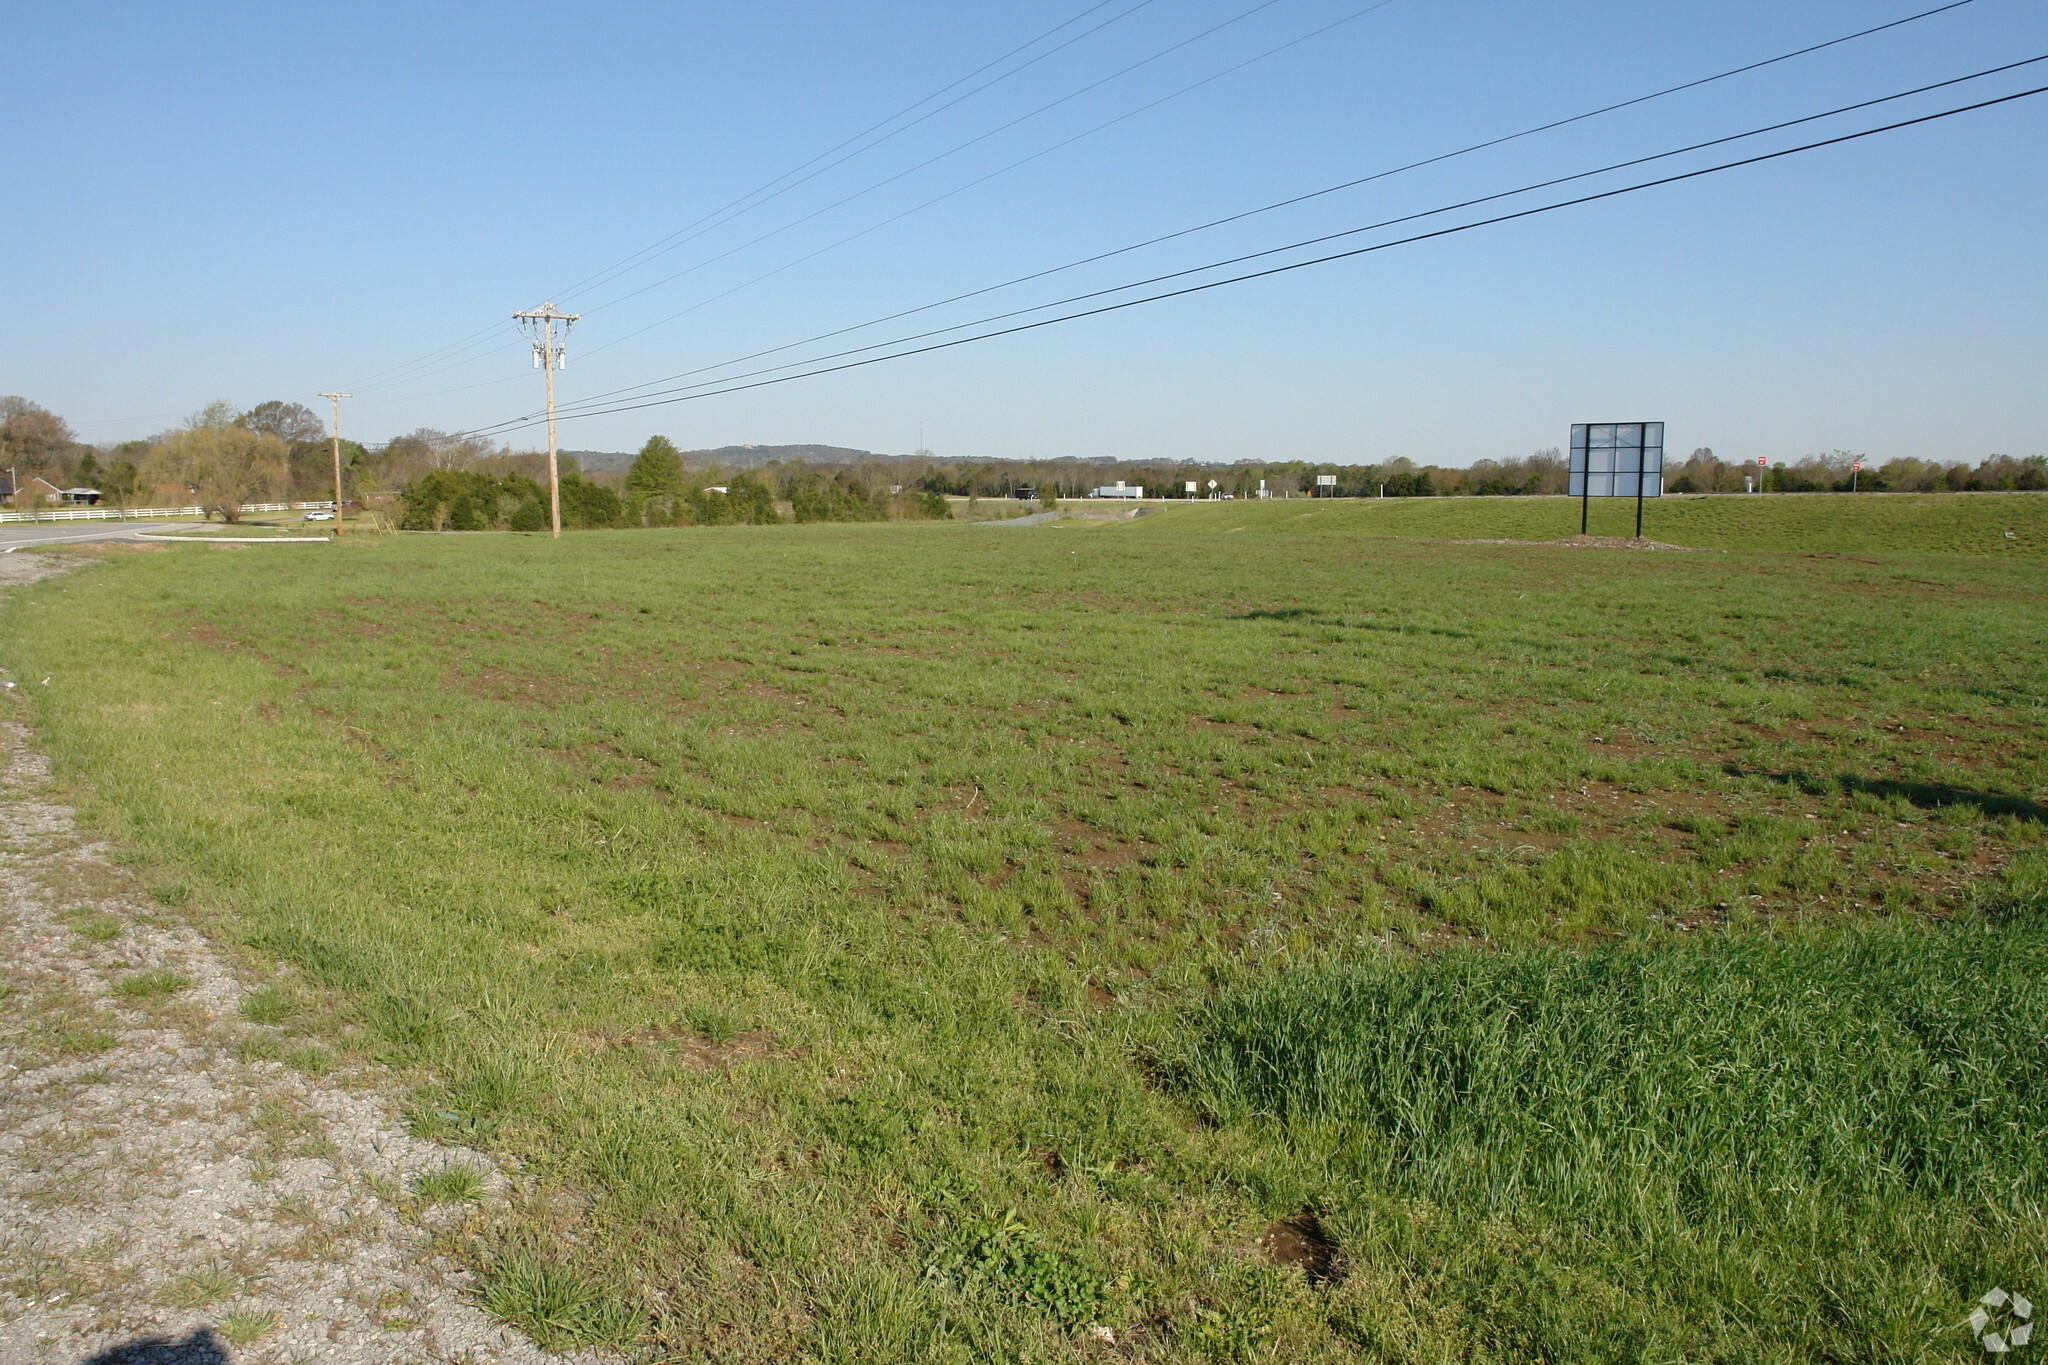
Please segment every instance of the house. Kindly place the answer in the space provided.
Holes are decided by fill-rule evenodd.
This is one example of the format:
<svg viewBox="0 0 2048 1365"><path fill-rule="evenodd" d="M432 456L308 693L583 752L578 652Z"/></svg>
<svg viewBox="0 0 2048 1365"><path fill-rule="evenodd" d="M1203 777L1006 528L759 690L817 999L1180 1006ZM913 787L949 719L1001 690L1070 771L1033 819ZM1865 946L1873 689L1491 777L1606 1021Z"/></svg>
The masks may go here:
<svg viewBox="0 0 2048 1365"><path fill-rule="evenodd" d="M12 478L8 479L4 496L7 502L25 507L62 505L65 501L64 491L39 476L31 476L16 483Z"/></svg>
<svg viewBox="0 0 2048 1365"><path fill-rule="evenodd" d="M61 490L61 495L64 505L73 506L96 506L102 498L100 490L82 487Z"/></svg>
<svg viewBox="0 0 2048 1365"><path fill-rule="evenodd" d="M1120 479L1114 486L1098 487L1090 491L1088 496L1098 498L1119 498L1142 499L1144 495L1143 485L1128 485Z"/></svg>

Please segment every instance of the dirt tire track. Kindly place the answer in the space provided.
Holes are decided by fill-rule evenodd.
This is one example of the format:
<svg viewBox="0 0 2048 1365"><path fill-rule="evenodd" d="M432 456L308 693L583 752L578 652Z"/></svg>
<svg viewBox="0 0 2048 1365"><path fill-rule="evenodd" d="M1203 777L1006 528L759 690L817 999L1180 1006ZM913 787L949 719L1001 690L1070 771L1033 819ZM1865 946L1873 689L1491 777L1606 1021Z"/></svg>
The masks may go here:
<svg viewBox="0 0 2048 1365"><path fill-rule="evenodd" d="M475 1215L467 1205L436 1205L408 1194L419 1176L463 1164L481 1175L485 1204L503 1197L506 1180L481 1154L424 1143L405 1132L386 1096L311 1079L274 1061L237 1060L238 1048L266 1032L239 1015L246 990L201 936L151 900L76 831L71 810L47 801L48 771L8 692L0 708L0 1361L8 1365L265 1365L315 1361L351 1365L547 1365L558 1360L474 1307L470 1277L431 1250L434 1233ZM21 554L0 560L0 588L63 572L62 562ZM159 972L160 996L117 987Z"/></svg>

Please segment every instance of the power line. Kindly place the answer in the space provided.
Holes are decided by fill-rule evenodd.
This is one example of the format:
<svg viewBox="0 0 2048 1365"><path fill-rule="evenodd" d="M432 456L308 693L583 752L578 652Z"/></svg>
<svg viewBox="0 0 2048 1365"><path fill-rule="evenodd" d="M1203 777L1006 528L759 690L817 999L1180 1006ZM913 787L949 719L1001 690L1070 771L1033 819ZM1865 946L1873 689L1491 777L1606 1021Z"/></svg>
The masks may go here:
<svg viewBox="0 0 2048 1365"><path fill-rule="evenodd" d="M721 369L735 364L745 363L746 361L920 313L995 291L1104 260L1358 186L1360 185L1438 163L1774 65L1927 18L1972 4L1975 0L1949 0L1949 3L1785 53L1744 65L1562 119L1549 122L1516 132L1490 139L1448 152L1112 250L1062 265L1042 270L991 286L971 291L932 304L927 304L773 348L667 377L679 379L714 369ZM1369 12L1371 9L1379 8L1380 4L1352 13L1331 24L1160 99L1060 142L1033 155L935 198L754 278L626 335L605 343L593 350L603 350L657 327L664 325L741 290L870 233L987 181L989 179L1006 173L1083 138L1159 105L1232 72L1257 61L1278 53L1286 48L1310 39L1333 28L1361 17L1365 13ZM621 262L621 266L635 261L656 248L665 248L665 244L671 242L679 234L706 222L711 217L744 202L751 197L846 147L882 127L1100 10L1113 0L1104 0L978 69L863 131L843 141L837 146L782 174L757 189ZM357 384L358 388L388 388L390 385L434 376L473 363L491 353L490 344L487 339L502 324L499 323L418 359L380 372ZM602 309L680 277L796 225L795 222L757 238L718 256L636 291L596 306ZM1000 81L1126 17L1142 6L1131 7L1106 22L1070 39L1065 43L1038 57L1032 63L1026 63L997 78ZM448 362L425 372L384 380L382 383L373 382L387 375L393 375L445 356L450 352L458 352L468 346L474 353ZM1184 46L1222 27L1225 27L1248 16L1249 13L1267 7L1267 5L1259 5L1255 9L1184 41L1175 47ZM950 107L997 82L991 81L953 100L939 110L930 111L927 118ZM1158 58L1167 53L1159 53L1095 83L1097 86L1105 81L1116 79L1117 77ZM587 277L571 288L579 288L603 278L619 268L609 267L605 271L600 271L595 275ZM668 381L657 379L613 391L613 393L626 393ZM822 213L860 196L857 193L817 212ZM443 392L456 392L477 386L475 384ZM1000 128L973 141L982 140L1002 130ZM880 140L860 150L865 151L880 145ZM1044 106L1032 115L1026 115L1026 119L1053 106ZM911 172L931 163L929 160L918 167L911 168ZM910 173L909 170L891 178L893 180ZM1082 91L1075 92L1076 96L1095 86L1085 87ZM967 143L953 149L957 151L973 143ZM878 188L889 180L870 187L869 190ZM1055 101L1055 105L1075 96L1063 97L1061 101ZM937 160L951 154L950 151L932 160ZM904 129L898 129L896 132L906 131L912 125L906 125ZM438 393L421 396L425 397L438 396ZM1390 3L1390 0L1381 0L1381 4ZM1016 121L1003 127L1013 126ZM817 214L807 215L807 217L815 217ZM558 295L567 291L557 291ZM597 399L608 395L598 395ZM596 398L584 401L597 401ZM806 219L795 220L799 223ZM1171 52L1173 47L1165 51ZM1145 0L1145 3L1150 3L1150 0ZM749 207L759 207L758 204ZM861 195L869 191L862 191ZM499 381L489 381L489 382L499 382Z"/></svg>
<svg viewBox="0 0 2048 1365"><path fill-rule="evenodd" d="M2048 93L2047 85L1874 128L1467 223L1135 299L900 352L674 398L660 398L567 415L566 419L607 415L723 395L893 361L1132 308L1526 218L1834 146ZM522 418L465 433L470 435L531 425L531 419Z"/></svg>
<svg viewBox="0 0 2048 1365"><path fill-rule="evenodd" d="M1065 95L843 197L675 273L588 308L586 312L595 313L672 282L772 238L907 177L1161 59L1223 29L1235 25L1276 4L1282 0L1262 0L1234 16ZM1341 22L1386 5L1394 0L1379 0Z"/></svg>
<svg viewBox="0 0 2048 1365"><path fill-rule="evenodd" d="M1558 184L1620 169L1697 150L1744 138L1756 136L1813 121L1834 116L1879 104L1898 100L1971 80L1979 79L2044 60L2048 60L2048 55L2006 64L1981 71L1897 93L1838 107L1824 112L1754 129L1741 133L1694 144L1690 146L1645 157L1631 159L1611 164L1592 171L1581 172L1573 175L1526 185L1515 189L1443 206L1420 213L1386 220L1360 228L1349 229L1339 233L1295 243L1290 246L1270 249L1206 265L1138 281L1123 285L1074 296L1027 308L981 318L909 337L901 337L826 356L814 357L788 365L771 367L770 369L753 373L768 373L776 369L789 368L793 365L816 363L820 360L837 358L843 355L855 354L882 346L900 344L906 341L921 339L928 336L940 335L966 327L981 325L985 323L1044 309L1049 308L1138 287L1189 274L1198 273L1204 270L1213 269L1266 255L1316 244L1339 237L1356 235L1361 232L1374 230L1445 212L1467 207L1516 194L1531 192L1535 190L1552 187ZM1032 280L1041 278L1083 265L1090 264L1148 246L1200 231L1207 227L1241 220L1272 209L1289 205L1332 192L1339 189L1347 188L1396 173L1394 170L1365 177L1323 190L1281 201L1277 204L1247 211L1192 228L1154 238L1146 242L1104 253L1062 266L1037 272L1008 281L954 296L948 299L903 311L864 323L842 328L801 341L787 344L715 364L704 366L661 379L653 380L604 393L596 394L580 402L579 406L587 406L602 403L605 399L631 393L673 380L687 378L692 375L705 373L711 370L722 369L752 360L841 335L927 311ZM1411 163L1411 167L1428 164L1445 159L1452 153L1445 156L1434 157L1424 162ZM687 387L703 387L713 383L723 383L727 380L717 380ZM1674 89L1688 88L1701 82L1693 82L1683 87L1674 87ZM1495 139L1493 143L1479 145L1494 145L1508 139ZM752 376L727 376L731 378ZM1639 99L1628 103L1639 103ZM1583 118L1588 115L1577 116Z"/></svg>
<svg viewBox="0 0 2048 1365"><path fill-rule="evenodd" d="M675 392L714 385L913 341L1156 284L1360 234L1665 159L1903 99L2048 60L2048 53L1959 77L1651 155L1636 158L1346 230L1064 298L882 342L666 391ZM579 408L598 404L610 395L597 395L578 403Z"/></svg>
<svg viewBox="0 0 2048 1365"><path fill-rule="evenodd" d="M620 261L578 281L567 289L554 291L556 296L565 296L625 268L630 268L642 257L665 247L677 237L721 214L744 203L792 176L799 173L922 106L1023 52L1111 4L1116 0L1098 0L1079 13L931 94L789 170L704 216ZM1003 75L927 114L927 118L1023 70L1151 4L1155 0L1139 0L1123 12ZM431 361L495 332L500 323L488 327L412 361L388 368L358 382L358 387L368 387L370 382ZM888 139L884 137L850 155L857 156ZM915 123L890 133L891 138ZM748 211L759 204L749 206Z"/></svg>
<svg viewBox="0 0 2048 1365"><path fill-rule="evenodd" d="M593 349L594 354L666 324L956 196L1232 74L1356 20L1394 1L1379 0L1347 15L1069 137L788 262Z"/></svg>
<svg viewBox="0 0 2048 1365"><path fill-rule="evenodd" d="M1160 60L1174 52L1191 44L1242 21L1261 11L1281 2L1281 0L1259 0L1259 3L1254 4L1252 7L1234 16L1210 27L1186 39L1184 39L1146 57L1137 62L1132 63L1109 75L1101 78L1094 82L1068 94L1062 96L1025 114L1011 120L995 128L962 142L947 150L925 160L902 171L896 173L881 180L875 182L862 189L844 197L810 213L803 215L765 233L760 234L755 237L717 254L700 261L693 265L671 275L655 281L649 284L633 290L602 303L594 305L586 309L585 314L598 311L646 292L672 282L705 267L759 244L793 228L824 214L832 211L846 204L863 197L896 181L904 178L937 162L945 159L1000 133L1018 125L1061 105L1104 85L1116 80L1153 62ZM756 202L731 214L715 223L711 223L708 227L704 227L701 231L691 233L687 236L683 236L680 240L674 240L679 234L672 234L670 239L663 240L670 244L666 245L657 242L656 246L660 249L649 248L637 254L651 260L656 256L663 254L677 246L684 245L688 240L693 240L697 237L737 218L747 212L749 212L772 199L806 181L813 178L817 175L849 160L874 146L878 146L883 141L887 141L886 137L876 141L843 158L829 166L824 167L808 176L806 176L781 190L777 190L773 195L768 196L768 199L763 199ZM1120 20L1136 10L1146 4L1153 3L1153 0L1140 0L1140 4L1135 5L1110 19L1104 23L1086 31L1063 43L1046 53L1040 54L1040 56L1032 59L1032 62L1026 63L998 77L994 80L987 82L973 90L966 93L936 110L931 111L913 122L904 126L904 128L898 129L888 135L888 137L892 137L901 132L905 131L928 118L933 116L947 108L949 108L974 94L978 93L1001 80L1006 79L1011 75L1013 75L1038 61L1050 56L1068 46L1083 39ZM1317 30L1313 33L1280 46L1267 53L1261 54L1260 57L1254 58L1229 69L1215 77L1211 77L1206 80L1201 82L1197 82L1195 86L1186 87L1190 90L1208 82L1210 80L1220 78L1221 75L1229 74L1229 71L1239 69L1243 66L1250 65L1252 61L1261 60L1270 55L1307 39L1351 21L1363 15L1393 2L1393 0L1376 0L1376 2L1367 6L1363 9L1358 11L1322 28ZM476 360L489 353L487 348L488 342L483 343L485 349L477 350L477 353L460 359L453 359L447 364L443 365L436 369L427 371L423 374L411 375L407 375L400 379L395 378L385 381L385 386L394 383L411 381L411 379L428 377L430 375L445 372L450 369L457 368L462 365L472 363ZM486 338L492 329L486 329L485 331L474 334L470 338L466 338L463 342L454 343L431 356L423 358L419 361L410 363L414 365L428 363L433 359L442 356L451 351L458 351L462 349L466 346L476 349L475 344L479 338ZM1122 118L1127 118L1135 115L1135 113L1143 112L1143 109L1153 107L1153 105L1147 105L1129 115L1122 116L1118 119L1114 119L1105 124L1101 125L1101 127L1106 127L1117 122L1122 121ZM611 274L617 268L608 268L608 271L599 272L599 276L593 277L586 277L586 281ZM1067 144L1064 142L1047 149L1038 155L1048 154L1049 152ZM365 382L358 385L359 388L381 387L380 385L373 385ZM395 374L399 371L409 367L402 366L390 371L383 372L389 374ZM751 194L747 196L742 196L741 200L732 201L735 205L742 202L746 199L752 197ZM1068 142L1079 140L1079 137L1090 135L1085 133L1067 140ZM674 318L663 319L663 323L674 320ZM809 259L805 257L796 262L792 262L791 265L800 263L802 259ZM1959 3L1968 3L1970 0L1958 0ZM724 210L717 210L712 216L716 216L717 213L724 212ZM961 187L962 190L973 187L971 185ZM1095 131L1100 131L1100 127L1089 131L1091 133ZM1016 168L1013 166L1005 168L1005 171ZM993 177L993 175L981 178L985 180ZM706 219L699 219L698 223L704 223ZM1153 102L1155 104L1164 102L1163 98L1162 100ZM785 173L785 177L778 177L778 179L786 178L789 173ZM1027 161L1037 158L1033 157L1024 159ZM885 226L886 223L876 225L876 227ZM679 230L679 232L689 231L688 229ZM772 181L768 183L772 185L777 182ZM1186 93L1184 90L1175 94ZM982 183L980 181L975 181L974 184ZM932 200L933 204L940 201ZM1084 11L1084 17L1086 13L1093 11ZM1016 165L1021 165L1025 162L1020 162ZM940 196L941 199L950 196ZM954 82L955 86L961 82ZM1176 96L1169 96L1165 98L1172 98ZM884 120L885 124L891 120ZM858 134L856 138L850 140L858 140ZM996 172L995 174L1000 174L1005 172ZM1034 40L1034 42L1043 40L1042 39ZM1025 47L1031 46L1031 44L1026 44ZM897 215L898 218L906 215ZM915 108L918 106L914 105L910 108ZM1059 27L1065 27L1068 25L1062 25ZM733 205L727 205L728 209ZM1102 7L1099 5L1094 8L1098 8ZM971 79L971 77L963 78L964 79ZM956 190L954 193L961 192ZM985 66L983 70L988 69ZM894 219L890 219L889 221L894 221ZM690 226L696 226L696 223ZM814 255L820 253L811 253ZM1075 22L1070 20L1069 23ZM927 207L928 205L919 207ZM786 269L790 267L782 267Z"/></svg>
<svg viewBox="0 0 2048 1365"><path fill-rule="evenodd" d="M751 204L745 202L933 100L1104 7L1113 0L1102 0L1085 11L915 103L763 185L688 224L615 265L602 270L557 293L564 296L597 283L653 258L704 234L691 231L708 223L703 231L709 231L869 151L937 115L1147 7L1155 0L1140 0L1124 11L906 124ZM736 208L740 211L713 224L710 220Z"/></svg>

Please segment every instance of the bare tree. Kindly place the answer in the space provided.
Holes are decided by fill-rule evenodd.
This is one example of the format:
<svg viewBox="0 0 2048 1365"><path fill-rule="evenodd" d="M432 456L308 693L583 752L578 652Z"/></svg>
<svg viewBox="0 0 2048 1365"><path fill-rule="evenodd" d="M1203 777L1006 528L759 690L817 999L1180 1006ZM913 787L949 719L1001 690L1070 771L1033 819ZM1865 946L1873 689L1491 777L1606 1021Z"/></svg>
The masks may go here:
<svg viewBox="0 0 2048 1365"><path fill-rule="evenodd" d="M238 416L235 424L257 433L277 436L289 445L324 441L328 434L321 418L306 405L271 399Z"/></svg>

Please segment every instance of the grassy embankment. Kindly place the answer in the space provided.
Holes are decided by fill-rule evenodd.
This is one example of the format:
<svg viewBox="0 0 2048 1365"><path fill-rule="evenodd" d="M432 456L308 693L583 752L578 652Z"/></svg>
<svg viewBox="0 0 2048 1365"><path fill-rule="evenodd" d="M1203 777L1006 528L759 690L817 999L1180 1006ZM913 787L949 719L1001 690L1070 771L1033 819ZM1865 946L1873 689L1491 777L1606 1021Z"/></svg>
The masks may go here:
<svg viewBox="0 0 2048 1365"><path fill-rule="evenodd" d="M2039 1024L2048 993L2041 752L2048 497L1668 502L1650 534L1730 553L1689 555L1421 543L1393 536L1550 537L1561 502L1201 506L1087 532L906 525L374 540L321 552L178 550L118 557L0 605L5 655L60 766L163 893L278 974L263 1011L344 1058L388 1061L415 1083L414 1122L516 1159L523 1196L469 1247L494 1307L551 1340L615 1339L709 1360L1061 1360L1096 1322L1149 1360L1966 1359L1959 1321L1984 1288L2048 1285ZM1303 1250L1316 1275L1269 1263L1259 1234L1286 1216L1342 1253Z"/></svg>

